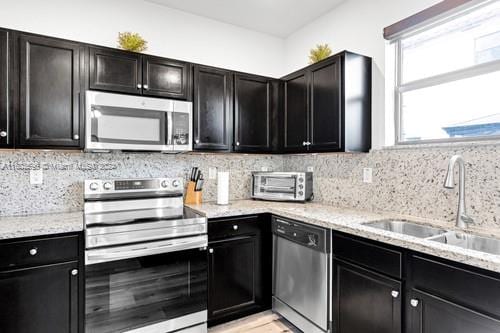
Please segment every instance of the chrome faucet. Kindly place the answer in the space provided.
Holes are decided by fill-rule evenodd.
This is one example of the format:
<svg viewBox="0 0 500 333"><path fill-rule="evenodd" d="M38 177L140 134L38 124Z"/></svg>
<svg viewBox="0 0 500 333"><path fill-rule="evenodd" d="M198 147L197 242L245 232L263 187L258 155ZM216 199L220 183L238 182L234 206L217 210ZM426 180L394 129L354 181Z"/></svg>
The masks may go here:
<svg viewBox="0 0 500 333"><path fill-rule="evenodd" d="M474 220L466 214L465 197L465 166L463 157L460 155L454 155L449 161L447 173L444 184L444 187L448 189L452 189L455 187L454 174L454 170L455 164L458 164L459 170L459 199L457 217L456 222L456 226L463 229L467 228L469 224L473 224Z"/></svg>

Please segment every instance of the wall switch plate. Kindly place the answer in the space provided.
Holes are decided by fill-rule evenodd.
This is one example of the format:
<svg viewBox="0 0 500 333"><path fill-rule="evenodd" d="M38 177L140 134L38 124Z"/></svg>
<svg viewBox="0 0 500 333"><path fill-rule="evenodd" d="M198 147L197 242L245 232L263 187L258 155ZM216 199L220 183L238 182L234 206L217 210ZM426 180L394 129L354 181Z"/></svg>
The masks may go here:
<svg viewBox="0 0 500 333"><path fill-rule="evenodd" d="M308 166L307 168L307 172L314 172L314 167L312 166Z"/></svg>
<svg viewBox="0 0 500 333"><path fill-rule="evenodd" d="M209 167L209 173L208 178L213 180L217 178L217 168L215 167Z"/></svg>
<svg viewBox="0 0 500 333"><path fill-rule="evenodd" d="M261 171L266 172L270 171L269 170L269 168L265 166L263 166L262 168L261 166Z"/></svg>
<svg viewBox="0 0 500 333"><path fill-rule="evenodd" d="M372 168L363 168L363 182L366 183L372 183L373 179L372 174Z"/></svg>
<svg viewBox="0 0 500 333"><path fill-rule="evenodd" d="M33 185L38 185L43 184L43 169L39 169L37 170L30 170L30 184Z"/></svg>

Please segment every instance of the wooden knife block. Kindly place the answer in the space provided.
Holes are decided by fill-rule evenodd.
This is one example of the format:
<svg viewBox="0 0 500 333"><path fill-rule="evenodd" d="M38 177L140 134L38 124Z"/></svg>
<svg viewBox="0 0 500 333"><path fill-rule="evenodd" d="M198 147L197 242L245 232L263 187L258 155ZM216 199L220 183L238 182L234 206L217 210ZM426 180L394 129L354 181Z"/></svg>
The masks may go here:
<svg viewBox="0 0 500 333"><path fill-rule="evenodd" d="M195 187L196 183L192 181L189 181L187 187L185 198L185 204L201 204L202 202L202 191L195 191Z"/></svg>

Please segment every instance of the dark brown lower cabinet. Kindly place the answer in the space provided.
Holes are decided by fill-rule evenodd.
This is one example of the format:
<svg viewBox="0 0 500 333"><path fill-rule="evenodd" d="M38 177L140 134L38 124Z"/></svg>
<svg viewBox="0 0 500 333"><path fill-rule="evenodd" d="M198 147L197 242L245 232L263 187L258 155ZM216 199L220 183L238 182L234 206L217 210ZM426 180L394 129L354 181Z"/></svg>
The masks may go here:
<svg viewBox="0 0 500 333"><path fill-rule="evenodd" d="M209 221L209 248L208 269L209 273L208 298L208 316L209 326L225 322L271 308L271 282L272 278L271 269L271 239L270 224L258 217L254 217Z"/></svg>
<svg viewBox="0 0 500 333"><path fill-rule="evenodd" d="M0 270L0 333L75 333L83 331L83 318L81 314L83 310L83 260L79 260L83 253L83 240L74 234L70 236L15 240L0 243L2 266ZM60 246L60 252L54 251Z"/></svg>
<svg viewBox="0 0 500 333"><path fill-rule="evenodd" d="M494 318L476 311L470 308L457 304L434 295L412 290L410 293L410 303L408 313L410 325L409 329L409 333L496 333L500 332L500 321Z"/></svg>
<svg viewBox="0 0 500 333"><path fill-rule="evenodd" d="M335 332L342 333L364 332L377 333L401 333L402 326L401 307L402 309L401 294L401 282L381 275L354 265L349 264L342 261L334 260L334 300L333 304L334 314L333 319Z"/></svg>
<svg viewBox="0 0 500 333"><path fill-rule="evenodd" d="M72 270L78 270L78 262L66 263L0 272L0 321L1 332L8 333L59 333L78 332L78 275L72 275Z"/></svg>

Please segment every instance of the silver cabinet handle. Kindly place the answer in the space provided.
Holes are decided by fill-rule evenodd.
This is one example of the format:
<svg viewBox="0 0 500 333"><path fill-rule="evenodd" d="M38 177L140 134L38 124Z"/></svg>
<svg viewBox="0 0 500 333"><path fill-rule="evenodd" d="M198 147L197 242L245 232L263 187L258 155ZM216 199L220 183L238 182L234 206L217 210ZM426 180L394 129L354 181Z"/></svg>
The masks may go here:
<svg viewBox="0 0 500 333"><path fill-rule="evenodd" d="M419 300L415 299L411 299L410 301L410 305L413 307L417 307L419 303Z"/></svg>
<svg viewBox="0 0 500 333"><path fill-rule="evenodd" d="M0 137L6 137L7 136L7 132L5 131L0 131Z"/></svg>
<svg viewBox="0 0 500 333"><path fill-rule="evenodd" d="M303 143L303 146L305 146L307 145L307 142L303 141L302 145Z"/></svg>
<svg viewBox="0 0 500 333"><path fill-rule="evenodd" d="M201 141L198 139L196 139L195 142L197 144Z"/></svg>
<svg viewBox="0 0 500 333"><path fill-rule="evenodd" d="M214 252L213 248L210 248L209 251L210 254L214 253Z"/></svg>
<svg viewBox="0 0 500 333"><path fill-rule="evenodd" d="M79 139L79 135L77 134L76 134L73 136L74 140L78 140Z"/></svg>
<svg viewBox="0 0 500 333"><path fill-rule="evenodd" d="M146 83L143 87L143 89L148 90L148 86Z"/></svg>
<svg viewBox="0 0 500 333"><path fill-rule="evenodd" d="M73 269L72 271L71 269L71 275L76 276L78 274L78 270L77 269Z"/></svg>
<svg viewBox="0 0 500 333"><path fill-rule="evenodd" d="M239 146L240 144L240 142L236 142L236 146Z"/></svg>
<svg viewBox="0 0 500 333"><path fill-rule="evenodd" d="M238 225L233 225L233 230L235 230L235 231L239 229Z"/></svg>
<svg viewBox="0 0 500 333"><path fill-rule="evenodd" d="M394 290L392 291L391 292L391 296L394 298L398 298L399 294L399 291Z"/></svg>
<svg viewBox="0 0 500 333"><path fill-rule="evenodd" d="M36 248L33 248L29 250L29 254L32 256L35 256L37 253L38 252Z"/></svg>
<svg viewBox="0 0 500 333"><path fill-rule="evenodd" d="M137 89L141 89L142 87L142 85L141 84L137 84Z"/></svg>

